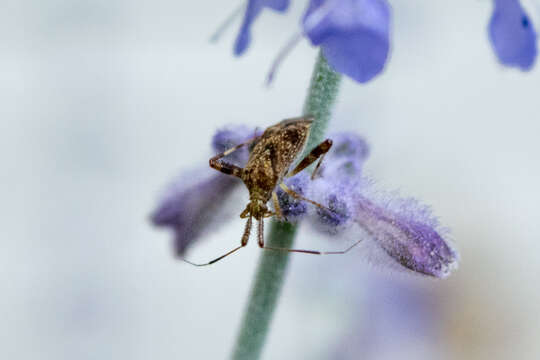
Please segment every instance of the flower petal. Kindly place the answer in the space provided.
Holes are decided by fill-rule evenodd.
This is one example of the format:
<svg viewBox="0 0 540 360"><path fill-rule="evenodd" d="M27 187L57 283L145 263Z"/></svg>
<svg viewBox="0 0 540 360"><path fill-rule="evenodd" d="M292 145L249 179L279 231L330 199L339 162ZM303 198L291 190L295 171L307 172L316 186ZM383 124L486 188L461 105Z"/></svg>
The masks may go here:
<svg viewBox="0 0 540 360"><path fill-rule="evenodd" d="M448 276L457 266L459 255L443 237L437 229L438 222L431 214L428 207L421 205L413 199L396 199L388 198L384 200L379 199L374 201L366 196L366 192L358 195L355 200L357 207L356 221L363 229L367 231L379 246L391 257L405 267L416 272L440 278Z"/></svg>
<svg viewBox="0 0 540 360"><path fill-rule="evenodd" d="M324 233L335 235L346 229L352 222L354 215L353 191L355 187L353 183L347 179L333 177L328 179L324 178L314 180L310 188L310 197L330 210L316 207L313 216L313 224L316 229Z"/></svg>
<svg viewBox="0 0 540 360"><path fill-rule="evenodd" d="M226 220L232 218L236 214L226 211L221 211L232 191L241 181L237 178L223 174L207 166L194 171L185 172L171 183L166 189L156 209L151 216L152 223L157 226L171 227L175 233L175 250L178 255L183 255L187 248L209 231L214 229ZM219 153L259 135L261 131L256 131L245 126L231 126L218 130L212 139L212 146L215 152ZM248 147L242 147L224 159L243 165L249 157Z"/></svg>
<svg viewBox="0 0 540 360"><path fill-rule="evenodd" d="M534 65L537 54L536 32L533 25L525 11L522 7L518 0L495 0L494 9L489 25L489 37L493 48L500 62L504 65L513 67L517 67L524 71L530 70Z"/></svg>
<svg viewBox="0 0 540 360"><path fill-rule="evenodd" d="M331 1L319 0L311 0L303 21L305 33L314 45L320 45L325 56L330 64L335 70L348 76L361 83L367 82L382 71L388 57L389 48L390 8L385 0L335 0Z"/></svg>
<svg viewBox="0 0 540 360"><path fill-rule="evenodd" d="M323 161L320 169L322 176L326 178L331 177L341 178L354 176L358 177L361 175L363 166L365 161L369 155L369 147L366 141L360 136L353 133L345 132L332 134L330 137L333 141L333 145Z"/></svg>
<svg viewBox="0 0 540 360"><path fill-rule="evenodd" d="M296 223L308 212L308 205L304 201L296 199L289 195L280 188L278 188L277 193L280 207L282 214L288 222ZM304 171L298 174L293 177L284 179L284 183L292 190L300 194L305 196L310 185L310 174Z"/></svg>
<svg viewBox="0 0 540 360"><path fill-rule="evenodd" d="M175 234L175 252L181 256L189 246L210 230L214 229L228 218L230 218L235 214L223 214L218 211L231 193L235 186L241 183L239 179L219 173L210 168L204 168L186 173L173 181L166 190L157 208L151 216L152 223L157 226L171 227Z"/></svg>
<svg viewBox="0 0 540 360"><path fill-rule="evenodd" d="M247 6L242 25L236 39L234 50L234 54L238 56L245 52L251 41L251 34L250 32L251 26L265 6L279 12L283 12L287 10L290 0L249 0Z"/></svg>

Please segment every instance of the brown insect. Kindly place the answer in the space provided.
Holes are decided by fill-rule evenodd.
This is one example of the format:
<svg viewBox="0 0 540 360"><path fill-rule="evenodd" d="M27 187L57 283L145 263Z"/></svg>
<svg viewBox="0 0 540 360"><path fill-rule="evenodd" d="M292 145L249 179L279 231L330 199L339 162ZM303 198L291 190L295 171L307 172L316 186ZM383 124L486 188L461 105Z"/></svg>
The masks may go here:
<svg viewBox="0 0 540 360"><path fill-rule="evenodd" d="M264 241L264 218L274 216L283 219L276 191L277 186L296 199L306 201L328 211L332 211L324 206L297 193L286 186L283 182L284 177L292 177L319 159L311 178L313 179L325 155L332 146L332 140L326 139L312 150L305 158L301 160L293 170L288 171L296 158L303 150L308 138L313 118L308 116L284 120L266 129L262 135L246 142L233 147L213 157L208 161L211 167L225 174L235 176L241 179L249 190L250 200L245 209L240 215L241 218L247 218L245 229L241 241L241 245L213 260L203 264L196 264L184 259L188 263L197 266L211 265L247 245L251 231L253 217L258 221L258 245L264 249L315 254L343 254L358 243L343 251L324 252L311 250L276 248L265 246ZM245 168L219 160L246 145L254 145ZM275 211L270 211L266 205L272 198Z"/></svg>

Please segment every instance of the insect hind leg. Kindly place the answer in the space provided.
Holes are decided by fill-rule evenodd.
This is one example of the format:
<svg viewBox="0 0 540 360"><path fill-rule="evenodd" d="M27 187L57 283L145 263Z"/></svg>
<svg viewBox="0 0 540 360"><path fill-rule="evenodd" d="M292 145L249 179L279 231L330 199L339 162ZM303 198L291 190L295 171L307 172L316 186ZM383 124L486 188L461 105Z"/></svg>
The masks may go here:
<svg viewBox="0 0 540 360"><path fill-rule="evenodd" d="M303 253L307 254L320 255L337 255L344 254L348 252L362 241L362 238L351 245L347 248L343 250L337 251L322 251L314 250L296 249L284 248L270 247L263 245L262 248L267 250L287 252Z"/></svg>
<svg viewBox="0 0 540 360"><path fill-rule="evenodd" d="M241 245L216 258L206 263L202 263L202 264L192 262L186 259L182 258L183 261L194 266L198 267L211 265L215 263L232 254L238 250L246 246L248 242L251 231L252 221L252 217L250 216L247 221L246 224L244 233L241 240Z"/></svg>

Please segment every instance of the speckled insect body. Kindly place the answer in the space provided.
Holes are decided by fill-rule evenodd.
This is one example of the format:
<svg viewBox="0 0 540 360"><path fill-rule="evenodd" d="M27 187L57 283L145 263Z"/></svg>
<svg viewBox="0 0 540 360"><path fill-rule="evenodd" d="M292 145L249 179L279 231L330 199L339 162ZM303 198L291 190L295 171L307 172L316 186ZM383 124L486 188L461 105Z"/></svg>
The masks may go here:
<svg viewBox="0 0 540 360"><path fill-rule="evenodd" d="M251 153L247 164L243 170L241 178L250 192L250 203L246 209L254 217L258 220L264 217L265 213L257 209L266 210L265 204L269 201L276 186L280 184L287 173L291 165L304 147L308 137L312 120L302 118L300 119L285 120L277 124L266 129L258 140Z"/></svg>
<svg viewBox="0 0 540 360"><path fill-rule="evenodd" d="M278 186L295 199L306 201L328 211L332 211L316 202L306 198L290 189L283 182L283 178L295 175L319 159L312 176L316 173L324 156L332 146L332 141L328 138L316 147L290 171L291 166L306 145L313 119L309 116L284 120L266 129L263 134L213 157L208 161L211 167L223 173L241 178L249 192L250 200L240 217L247 218L245 229L241 241L241 245L221 256L205 264L191 264L199 266L209 265L218 261L247 245L251 231L253 217L258 221L258 243L261 248L272 250L277 250L318 254L331 254L344 252L324 252L307 250L272 248L264 245L264 218L274 216L283 219L276 191ZM252 148L246 167L242 168L221 159L242 147L250 144ZM267 204L272 199L275 211L268 210Z"/></svg>

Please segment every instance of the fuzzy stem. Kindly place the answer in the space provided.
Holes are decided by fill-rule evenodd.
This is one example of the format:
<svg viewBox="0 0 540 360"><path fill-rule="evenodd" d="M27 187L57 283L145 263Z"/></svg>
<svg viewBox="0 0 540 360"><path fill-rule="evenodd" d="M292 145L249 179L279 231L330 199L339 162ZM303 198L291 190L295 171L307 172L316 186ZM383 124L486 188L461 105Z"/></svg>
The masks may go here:
<svg viewBox="0 0 540 360"><path fill-rule="evenodd" d="M284 280L290 253L273 251L264 251L261 256L247 306L232 357L233 360L254 360L259 359L268 331L270 324ZM312 115L315 119L311 127L310 135L302 158L314 147L323 140L324 133L331 115L331 111L337 96L341 76L331 69L323 55L319 54L314 70L304 108L303 113ZM281 223L273 220L266 242L269 247L292 248L297 227L289 223Z"/></svg>

